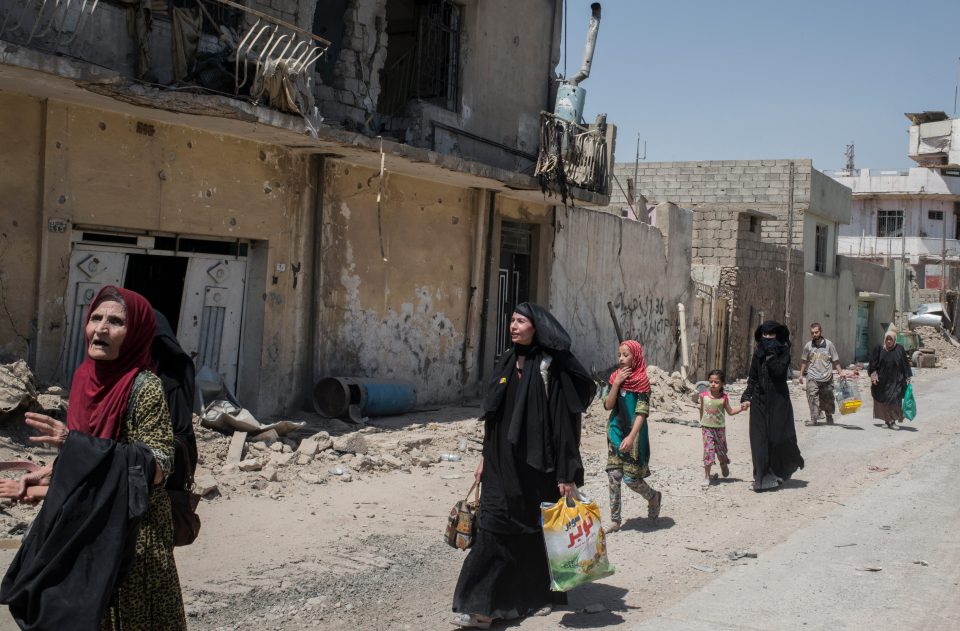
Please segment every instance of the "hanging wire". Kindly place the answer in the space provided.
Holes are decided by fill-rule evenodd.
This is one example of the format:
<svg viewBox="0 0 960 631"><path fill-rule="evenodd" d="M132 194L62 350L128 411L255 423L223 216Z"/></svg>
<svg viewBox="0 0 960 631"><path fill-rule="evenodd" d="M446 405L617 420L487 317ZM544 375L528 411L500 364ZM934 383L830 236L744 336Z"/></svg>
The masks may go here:
<svg viewBox="0 0 960 631"><path fill-rule="evenodd" d="M381 205L384 185L385 165L385 155L383 149L383 138L380 136L380 158L379 185L377 196L377 218L380 254L384 262L388 261L385 251L383 238L382 221L382 212Z"/></svg>

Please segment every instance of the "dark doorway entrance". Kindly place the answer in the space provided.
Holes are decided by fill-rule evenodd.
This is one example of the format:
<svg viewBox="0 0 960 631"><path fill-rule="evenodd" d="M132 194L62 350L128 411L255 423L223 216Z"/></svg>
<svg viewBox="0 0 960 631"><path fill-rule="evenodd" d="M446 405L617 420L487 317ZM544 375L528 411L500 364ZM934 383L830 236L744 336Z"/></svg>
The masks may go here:
<svg viewBox="0 0 960 631"><path fill-rule="evenodd" d="M530 299L530 284L531 262L533 254L533 232L531 224L503 221L501 225L500 254L500 267L498 273L498 311L496 342L496 356L498 359L511 344L508 329L511 315L515 306Z"/></svg>
<svg viewBox="0 0 960 631"><path fill-rule="evenodd" d="M129 254L123 287L139 293L148 299L155 309L162 313L174 329L178 327L188 261L186 257L168 256L158 256L139 254Z"/></svg>

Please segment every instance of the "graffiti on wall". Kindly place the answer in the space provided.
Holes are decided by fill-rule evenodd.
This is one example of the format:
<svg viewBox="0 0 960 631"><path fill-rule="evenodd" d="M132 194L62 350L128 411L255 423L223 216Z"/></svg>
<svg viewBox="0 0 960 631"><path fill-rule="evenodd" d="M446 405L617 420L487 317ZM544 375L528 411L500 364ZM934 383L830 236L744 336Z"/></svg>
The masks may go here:
<svg viewBox="0 0 960 631"><path fill-rule="evenodd" d="M676 331L674 314L668 307L667 298L657 297L642 293L634 296L626 296L621 290L612 301L625 339L635 339L643 345L647 356L662 357L661 353L668 353L675 343Z"/></svg>

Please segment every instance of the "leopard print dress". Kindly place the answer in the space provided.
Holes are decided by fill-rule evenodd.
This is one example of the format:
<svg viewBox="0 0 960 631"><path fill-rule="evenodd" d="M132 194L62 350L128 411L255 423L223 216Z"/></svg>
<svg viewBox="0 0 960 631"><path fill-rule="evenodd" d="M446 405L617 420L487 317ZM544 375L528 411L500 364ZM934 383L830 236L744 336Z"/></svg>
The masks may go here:
<svg viewBox="0 0 960 631"><path fill-rule="evenodd" d="M134 558L129 571L116 591L101 626L101 631L182 631L187 629L179 579L173 553L173 527L170 501L162 482L155 485L150 494L148 510L139 527ZM138 374L135 380L119 440L144 444L152 451L157 464L166 477L173 468L174 447L172 427L161 380L154 374L146 371Z"/></svg>

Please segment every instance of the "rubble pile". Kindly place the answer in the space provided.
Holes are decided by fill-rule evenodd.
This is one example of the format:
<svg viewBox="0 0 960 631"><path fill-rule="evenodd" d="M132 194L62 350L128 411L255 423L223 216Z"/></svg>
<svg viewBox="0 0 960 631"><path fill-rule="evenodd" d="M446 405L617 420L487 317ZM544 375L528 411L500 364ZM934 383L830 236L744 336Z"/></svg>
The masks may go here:
<svg viewBox="0 0 960 631"><path fill-rule="evenodd" d="M280 437L273 430L249 437L244 443L242 434L224 435L197 425L198 444L200 460L195 492L210 499L230 490L237 491L244 487L277 498L289 491L292 484L324 484L330 482L350 482L361 478L396 471L410 473L413 467L428 468L445 461L459 461L482 449L482 424L466 424L457 432L439 432L440 426L435 423L410 425L400 432L386 432L372 425L353 430L351 426L334 420L337 430L308 433L299 438L295 435ZM426 429L433 435L421 435Z"/></svg>
<svg viewBox="0 0 960 631"><path fill-rule="evenodd" d="M960 343L948 333L931 326L921 326L913 330L920 335L922 349L933 349L937 355L941 365L946 362L955 362L960 360Z"/></svg>
<svg viewBox="0 0 960 631"><path fill-rule="evenodd" d="M656 366L648 366L647 373L651 388L651 399L650 403L651 413L672 414L687 414L698 409L693 397L696 391L693 384L683 379L679 372L668 373Z"/></svg>

